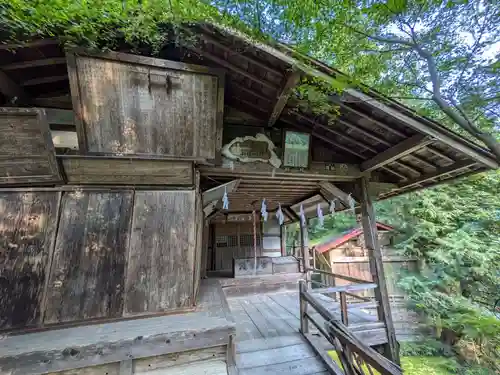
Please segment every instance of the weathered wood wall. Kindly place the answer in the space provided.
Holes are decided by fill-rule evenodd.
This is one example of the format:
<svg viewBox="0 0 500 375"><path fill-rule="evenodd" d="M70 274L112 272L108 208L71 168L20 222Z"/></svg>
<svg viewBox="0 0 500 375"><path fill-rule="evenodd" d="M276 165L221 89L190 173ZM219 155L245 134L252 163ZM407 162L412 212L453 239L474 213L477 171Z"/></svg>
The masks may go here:
<svg viewBox="0 0 500 375"><path fill-rule="evenodd" d="M136 191L125 290L125 315L131 315L156 312L193 306L193 299L194 261L196 242L195 207L196 194L194 190L188 191Z"/></svg>
<svg viewBox="0 0 500 375"><path fill-rule="evenodd" d="M115 318L122 315L124 279L133 195L131 191L115 192L77 192L64 193L61 205L61 215L47 292L47 307L44 322L48 324L99 318Z"/></svg>
<svg viewBox="0 0 500 375"><path fill-rule="evenodd" d="M15 193L0 193L0 330L16 328L37 326L40 322L43 305L43 292L52 251L56 226L59 197L59 192L17 192Z"/></svg>
<svg viewBox="0 0 500 375"><path fill-rule="evenodd" d="M66 180L72 184L103 184L126 185L166 185L185 186L194 184L193 175L193 163L186 161L154 160L115 157L111 158L97 158L78 156L66 156L60 158Z"/></svg>
<svg viewBox="0 0 500 375"><path fill-rule="evenodd" d="M61 191L57 188L30 192L0 192L0 330L19 330L95 320L154 314L190 309L194 307L201 269L201 247L203 223L201 195L197 190L141 191L96 188Z"/></svg>
<svg viewBox="0 0 500 375"><path fill-rule="evenodd" d="M59 174L53 145L44 111L39 109L13 108L0 108L0 158L0 184L10 184L53 183L61 180Z"/></svg>
<svg viewBox="0 0 500 375"><path fill-rule="evenodd" d="M76 117L81 152L123 154L137 154L176 157L188 157L204 159L214 159L222 141L222 123L224 78L222 73L208 68L188 65L170 61L116 53L95 57L71 54L67 55L71 89Z"/></svg>

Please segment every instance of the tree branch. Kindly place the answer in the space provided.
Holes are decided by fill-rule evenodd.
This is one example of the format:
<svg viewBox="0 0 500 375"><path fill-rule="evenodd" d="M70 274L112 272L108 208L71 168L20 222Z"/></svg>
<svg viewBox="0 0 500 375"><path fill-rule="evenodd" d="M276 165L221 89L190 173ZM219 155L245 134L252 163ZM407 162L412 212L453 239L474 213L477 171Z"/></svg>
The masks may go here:
<svg viewBox="0 0 500 375"><path fill-rule="evenodd" d="M405 45L410 47L414 47L414 44L410 42L403 39L397 38L387 38L371 35L346 24L344 24L345 26L353 31L370 39L381 42L382 43L394 44L398 44Z"/></svg>

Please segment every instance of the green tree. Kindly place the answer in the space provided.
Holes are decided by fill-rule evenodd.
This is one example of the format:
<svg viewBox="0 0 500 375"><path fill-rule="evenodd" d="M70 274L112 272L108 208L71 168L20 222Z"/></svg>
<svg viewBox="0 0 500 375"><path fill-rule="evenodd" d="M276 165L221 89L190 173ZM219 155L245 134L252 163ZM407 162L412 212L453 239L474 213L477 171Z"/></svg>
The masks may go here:
<svg viewBox="0 0 500 375"><path fill-rule="evenodd" d="M495 300L499 298L500 274L500 185L500 171L494 171L470 177L466 181L444 186L378 203L378 209L381 219L394 225L399 231L399 247L404 254L418 257L422 262L420 273L405 275L399 283L408 293L412 307L425 313L430 323L445 342L457 346L466 358L473 352L475 357L470 359L483 361L497 367L500 359L500 322L492 312ZM464 354L463 347L470 351Z"/></svg>

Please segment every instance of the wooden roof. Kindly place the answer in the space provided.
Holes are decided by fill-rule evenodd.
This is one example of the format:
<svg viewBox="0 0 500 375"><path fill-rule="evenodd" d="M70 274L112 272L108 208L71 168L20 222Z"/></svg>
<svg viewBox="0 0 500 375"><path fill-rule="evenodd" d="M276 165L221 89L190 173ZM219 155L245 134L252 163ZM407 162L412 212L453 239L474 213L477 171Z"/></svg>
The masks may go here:
<svg viewBox="0 0 500 375"><path fill-rule="evenodd" d="M332 105L338 106L340 113L335 118L317 114L314 108L299 106L293 90L302 77L319 77L328 82L343 74L320 62L298 54L286 46L257 43L237 31L210 25L199 25L188 28L197 41L184 43L183 47L168 45L160 53L158 57L224 69L226 73L224 124L237 124L264 129L291 128L312 133L314 143L327 152L327 161L359 165L360 172L377 173L379 182L394 184L393 188L378 195L380 199L431 186L465 175L499 167L495 157L484 148L462 137L439 124L420 116L410 109L368 88L345 90L342 96L331 94ZM0 105L36 106L72 110L64 50L55 39L44 39L29 43L13 51L9 45L0 45ZM280 183L260 179L260 189L272 199L272 193L279 190L281 196L287 195L287 204L293 205L296 199L319 192L318 184L322 179L304 181L289 179ZM71 129L71 115L59 112L51 117L51 129ZM234 194L257 194L253 182L246 178ZM228 182L229 177L212 171L205 176Z"/></svg>
<svg viewBox="0 0 500 375"><path fill-rule="evenodd" d="M327 240L324 241L314 246L317 252L322 253L327 252L339 247L347 242L352 239L360 236L364 231L362 227L357 227L347 231L340 235L333 236ZM376 222L377 229L380 231L391 231L395 229L388 225L378 222Z"/></svg>

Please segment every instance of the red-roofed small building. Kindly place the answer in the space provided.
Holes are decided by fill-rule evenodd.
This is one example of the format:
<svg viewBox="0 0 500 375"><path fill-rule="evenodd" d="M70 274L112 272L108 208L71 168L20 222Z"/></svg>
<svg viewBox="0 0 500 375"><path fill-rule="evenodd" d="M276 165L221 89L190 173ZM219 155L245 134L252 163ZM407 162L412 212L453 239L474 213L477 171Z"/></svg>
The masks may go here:
<svg viewBox="0 0 500 375"><path fill-rule="evenodd" d="M340 234L335 235L323 241L315 246L316 260L316 266L337 274L348 276L364 280L371 281L372 277L369 265L369 250L365 245L362 226L357 226ZM377 222L378 236L383 258L389 295L393 299L398 299L403 297L402 293L397 287L396 275L403 269L415 270L417 266L417 260L402 255L392 247L394 235L394 228L384 223ZM349 282L341 279L337 279L335 284L339 285L348 284Z"/></svg>

